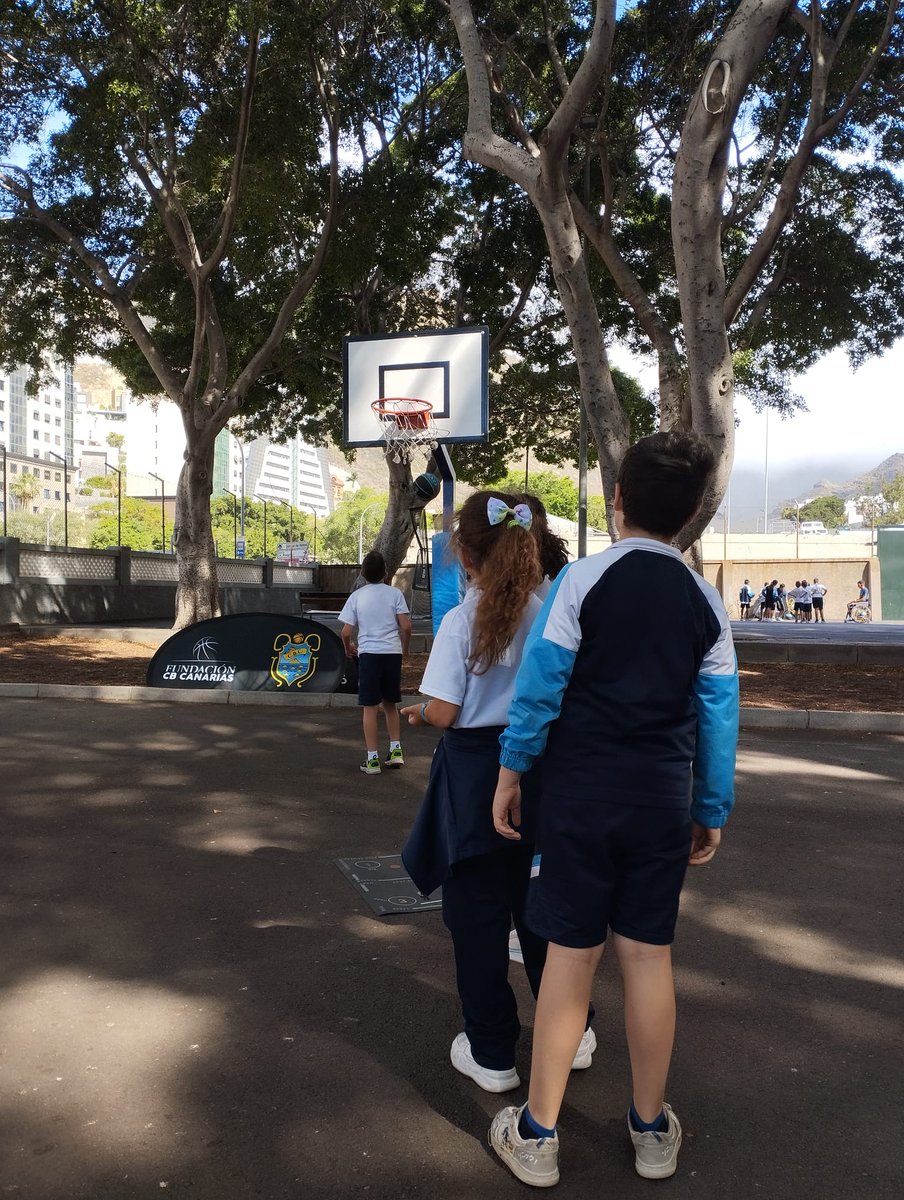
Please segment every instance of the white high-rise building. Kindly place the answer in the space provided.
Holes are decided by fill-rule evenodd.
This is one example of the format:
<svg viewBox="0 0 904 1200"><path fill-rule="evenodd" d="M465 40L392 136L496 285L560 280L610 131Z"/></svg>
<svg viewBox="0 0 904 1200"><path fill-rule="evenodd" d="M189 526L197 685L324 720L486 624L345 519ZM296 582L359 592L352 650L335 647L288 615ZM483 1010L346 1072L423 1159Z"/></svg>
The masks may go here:
<svg viewBox="0 0 904 1200"><path fill-rule="evenodd" d="M333 494L326 451L309 445L299 435L287 443L279 444L266 437L257 438L245 446L245 495L267 500L284 501L301 510L313 510L321 517L328 515L333 509ZM232 490L239 494L241 487L241 455L236 440L232 438L235 449L230 457L233 463Z"/></svg>
<svg viewBox="0 0 904 1200"><path fill-rule="evenodd" d="M76 389L74 446L76 459L80 465L81 483L90 476L104 474L104 460L112 467L126 466L126 494L133 496L152 496L159 493L161 478L166 495L174 495L184 458L185 438L181 415L176 405L162 398L136 400L111 368L102 369L95 364L88 364L104 382L118 381L117 386ZM110 435L123 439L121 447L110 442Z"/></svg>

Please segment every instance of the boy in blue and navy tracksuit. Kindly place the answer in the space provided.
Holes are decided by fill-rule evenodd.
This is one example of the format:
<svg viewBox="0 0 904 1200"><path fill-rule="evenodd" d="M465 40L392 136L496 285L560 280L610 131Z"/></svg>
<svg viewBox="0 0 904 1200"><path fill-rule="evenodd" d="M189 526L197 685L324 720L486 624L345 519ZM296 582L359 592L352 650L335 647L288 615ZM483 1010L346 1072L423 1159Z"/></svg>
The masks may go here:
<svg viewBox="0 0 904 1200"><path fill-rule="evenodd" d="M698 511L714 461L708 445L692 433L660 433L636 443L624 457L613 500L619 539L609 551L575 562L558 576L526 644L501 753L494 817L498 832L517 839L520 775L542 756L542 806L527 917L530 928L550 942L537 1009L528 1105L501 1110L490 1129L493 1147L517 1177L534 1186L549 1186L558 1180L556 1123L574 1053L584 1030L591 985L609 930L624 982L626 1030L632 1066L633 1098L628 1119L638 1173L647 1178L665 1178L675 1172L682 1130L664 1095L674 1035L675 1007L670 950L686 866L710 862L731 808L738 721L738 676L728 617L717 591L686 565L671 540Z"/></svg>

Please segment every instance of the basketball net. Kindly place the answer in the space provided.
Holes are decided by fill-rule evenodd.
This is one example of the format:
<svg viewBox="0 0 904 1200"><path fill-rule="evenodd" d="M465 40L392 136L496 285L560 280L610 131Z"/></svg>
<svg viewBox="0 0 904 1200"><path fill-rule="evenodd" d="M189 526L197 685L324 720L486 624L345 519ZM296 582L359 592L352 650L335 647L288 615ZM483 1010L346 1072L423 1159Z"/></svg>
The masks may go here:
<svg viewBox="0 0 904 1200"><path fill-rule="evenodd" d="M432 403L423 400L398 397L386 397L372 403L371 407L380 423L383 440L386 444L385 454L397 463L406 462L410 463L416 451L421 450L427 451L437 448L438 436L432 413Z"/></svg>

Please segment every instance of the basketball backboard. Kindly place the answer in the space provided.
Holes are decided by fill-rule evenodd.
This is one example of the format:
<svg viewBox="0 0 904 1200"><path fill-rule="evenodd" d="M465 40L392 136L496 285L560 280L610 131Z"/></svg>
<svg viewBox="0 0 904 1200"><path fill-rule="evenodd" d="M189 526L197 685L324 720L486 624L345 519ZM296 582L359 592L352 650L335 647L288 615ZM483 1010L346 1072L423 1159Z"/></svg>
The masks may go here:
<svg viewBox="0 0 904 1200"><path fill-rule="evenodd" d="M380 399L405 397L430 402L438 441L444 443L478 442L486 440L488 415L488 357L489 335L487 327L467 327L451 329L426 330L373 336L346 337L343 342L343 444L349 448L384 445L380 422L371 405Z"/></svg>

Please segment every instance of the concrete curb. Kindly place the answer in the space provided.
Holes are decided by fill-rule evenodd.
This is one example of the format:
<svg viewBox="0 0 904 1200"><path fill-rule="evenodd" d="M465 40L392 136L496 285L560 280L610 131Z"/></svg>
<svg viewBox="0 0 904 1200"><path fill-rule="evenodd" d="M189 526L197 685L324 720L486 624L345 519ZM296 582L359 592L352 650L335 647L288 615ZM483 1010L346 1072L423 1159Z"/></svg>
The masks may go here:
<svg viewBox="0 0 904 1200"><path fill-rule="evenodd" d="M130 686L0 683L0 698L38 699L47 698L116 703L140 702L165 704L178 703L248 706L284 706L318 709L348 709L357 707L357 696L345 693L279 693L271 691L232 691L225 689L173 689ZM826 710L785 709L742 706L740 712L740 728L809 729L904 734L904 713L866 712L845 712ZM402 704L413 704L420 701L420 695L410 694L402 697Z"/></svg>

